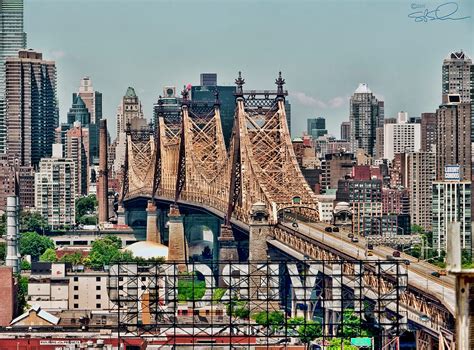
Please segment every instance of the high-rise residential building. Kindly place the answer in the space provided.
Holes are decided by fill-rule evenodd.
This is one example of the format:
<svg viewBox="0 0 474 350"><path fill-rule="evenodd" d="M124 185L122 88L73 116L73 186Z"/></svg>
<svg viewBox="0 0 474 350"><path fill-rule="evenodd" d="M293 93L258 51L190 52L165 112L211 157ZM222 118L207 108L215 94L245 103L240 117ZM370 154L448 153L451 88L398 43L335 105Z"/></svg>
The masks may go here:
<svg viewBox="0 0 474 350"><path fill-rule="evenodd" d="M74 160L75 164L76 191L77 195L88 195L89 173L89 160L90 155L89 150L89 128L83 128L79 122L75 122L72 128L66 132L66 139L64 153L65 158Z"/></svg>
<svg viewBox="0 0 474 350"><path fill-rule="evenodd" d="M26 34L23 30L23 0L2 0L0 3L0 153L6 153L6 147L6 86L5 65L7 57L15 57L18 55L18 51L26 48Z"/></svg>
<svg viewBox="0 0 474 350"><path fill-rule="evenodd" d="M0 212L5 212L7 203L7 197L15 195L15 180L16 172L18 172L20 208L23 209L34 208L34 171L32 167L28 166L17 166L8 160L5 154L0 156L0 184L3 186L0 186Z"/></svg>
<svg viewBox="0 0 474 350"><path fill-rule="evenodd" d="M58 114L56 94L56 72L55 61L44 61L41 53L30 50L18 51L18 57L8 57L6 61L6 97L7 101L6 114L6 149L9 159L18 160L19 165L34 166L38 165L40 159L51 155L51 148L55 138L55 129L58 125Z"/></svg>
<svg viewBox="0 0 474 350"><path fill-rule="evenodd" d="M201 73L200 78L200 85L203 86L217 86L217 74L215 73Z"/></svg>
<svg viewBox="0 0 474 350"><path fill-rule="evenodd" d="M426 230L430 230L432 221L432 184L436 177L435 166L435 154L430 152L413 152L405 155L406 159L403 178L405 182L404 187L408 188L410 200L410 211L411 223L421 226Z"/></svg>
<svg viewBox="0 0 474 350"><path fill-rule="evenodd" d="M450 239L447 224L450 222L460 222L461 248L467 250L471 255L473 248L472 244L471 223L472 214L471 207L471 181L460 181L460 170L458 166L447 166L444 181L437 181L433 182L433 200L432 207L433 215L432 219L433 239L433 247L439 254L447 249L447 241Z"/></svg>
<svg viewBox="0 0 474 350"><path fill-rule="evenodd" d="M318 117L316 118L311 118L307 119L307 134L311 136L314 140L318 139L321 136L323 136L327 134L326 123L326 121L324 117Z"/></svg>
<svg viewBox="0 0 474 350"><path fill-rule="evenodd" d="M466 180L471 180L471 168L472 164L471 155L471 105L467 102L460 102L459 95L448 95L449 99L447 103L442 104L436 112L437 124L437 137L436 158L437 180L443 179L445 166L452 165L459 165L461 170L461 179Z"/></svg>
<svg viewBox="0 0 474 350"><path fill-rule="evenodd" d="M436 147L437 128L436 117L436 113L421 113L421 150L425 152L431 151Z"/></svg>
<svg viewBox="0 0 474 350"><path fill-rule="evenodd" d="M366 180L361 180L347 179L338 181L338 187L336 197L336 201L345 201L349 203L353 214L353 233L357 235L365 235L382 234L382 181L378 179Z"/></svg>
<svg viewBox="0 0 474 350"><path fill-rule="evenodd" d="M355 159L353 153L345 153L341 152L341 153L326 154L324 159L321 162L322 177L321 182L321 190L334 189L338 189L338 181L344 178L352 173L352 169L355 163Z"/></svg>
<svg viewBox="0 0 474 350"><path fill-rule="evenodd" d="M355 152L359 149L361 149L370 156L374 156L375 145L376 141L376 128L383 126L384 114L384 105L383 101L378 101L366 83L360 83L350 100L350 138L352 151Z"/></svg>
<svg viewBox="0 0 474 350"><path fill-rule="evenodd" d="M345 121L341 123L340 130L340 134L341 140L348 141L350 140L350 122L346 121Z"/></svg>
<svg viewBox="0 0 474 350"><path fill-rule="evenodd" d="M71 226L75 224L75 210L76 184L75 173L76 175L75 163L73 159L64 158L62 154L62 145L53 145L60 147L55 147L52 158L43 158L39 164L39 170L35 175L35 204L36 209L48 223L51 228L55 229L67 226Z"/></svg>
<svg viewBox="0 0 474 350"><path fill-rule="evenodd" d="M459 94L461 98L461 102L470 102L473 98L474 92L472 89L473 76L474 72L472 69L472 60L463 51L450 53L448 57L443 60L442 71L442 97L444 102L447 95L452 94Z"/></svg>
<svg viewBox="0 0 474 350"><path fill-rule="evenodd" d="M124 133L126 131L127 123L130 123L133 119L137 118L145 120L144 115L141 103L133 87L128 87L126 92L122 99L117 111L117 137L120 133Z"/></svg>
<svg viewBox="0 0 474 350"><path fill-rule="evenodd" d="M394 160L394 155L398 153L408 153L421 151L421 124L415 123L408 123L407 112L400 112L398 115L398 122L395 124L384 124L384 133L383 137L384 153L384 158L390 161Z"/></svg>

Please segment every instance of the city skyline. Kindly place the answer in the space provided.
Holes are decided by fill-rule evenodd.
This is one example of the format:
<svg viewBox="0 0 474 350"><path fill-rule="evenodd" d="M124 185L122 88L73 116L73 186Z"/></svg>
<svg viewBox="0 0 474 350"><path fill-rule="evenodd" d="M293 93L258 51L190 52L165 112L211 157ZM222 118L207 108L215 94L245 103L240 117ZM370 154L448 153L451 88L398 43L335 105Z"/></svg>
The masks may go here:
<svg viewBox="0 0 474 350"><path fill-rule="evenodd" d="M257 89L267 87L281 69L286 80L292 109L293 124L292 131L293 137L300 135L306 126L306 119L318 116L326 117L328 132L338 137L340 122L349 120L349 98L360 83L367 83L376 96L385 101L385 117L391 117L401 110L408 111L409 116L419 116L423 112L434 112L441 103L441 62L453 51L463 50L471 58L474 54L474 44L470 38L472 27L474 3L460 0L458 13L472 18L455 21L416 22L407 16L413 12L408 1L388 3L379 8L373 0L362 3L346 2L341 6L325 2L302 2L294 7L279 1L279 11L269 2L252 3L249 12L249 2L223 4L211 1L170 3L144 1L137 7L123 1L111 6L109 1L84 3L48 1L37 2L25 0L25 30L29 35L28 46L43 52L46 59L54 59L58 68L58 95L60 110L60 120L64 121L70 105L70 94L77 90L82 76L90 76L96 89L104 93L104 116L110 120L111 135L115 134L116 108L128 86L133 86L142 102L146 118L151 119L153 106L165 85L175 85L180 90L185 83L199 84L200 73L217 72L219 85L232 84L240 69L246 79L245 89ZM103 27L101 18L106 14L110 20L108 26ZM426 2L425 7L438 6L437 1ZM355 34L368 40L350 40ZM54 19L55 25L43 25ZM245 18L245 26L240 25L241 18ZM59 28L74 28L74 30L56 30ZM129 43L128 50L123 50L125 43ZM324 32L324 28L330 28L330 34Z"/></svg>

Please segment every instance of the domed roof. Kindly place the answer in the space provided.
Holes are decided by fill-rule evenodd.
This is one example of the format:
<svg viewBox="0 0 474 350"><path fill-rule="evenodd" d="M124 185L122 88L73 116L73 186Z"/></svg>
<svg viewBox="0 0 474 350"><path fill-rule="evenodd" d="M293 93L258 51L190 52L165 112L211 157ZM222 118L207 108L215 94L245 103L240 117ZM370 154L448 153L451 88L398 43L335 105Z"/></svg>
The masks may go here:
<svg viewBox="0 0 474 350"><path fill-rule="evenodd" d="M150 241L141 241L131 244L123 249L132 253L134 257L138 257L144 259L157 258L161 257L167 259L168 257L168 247L162 244Z"/></svg>

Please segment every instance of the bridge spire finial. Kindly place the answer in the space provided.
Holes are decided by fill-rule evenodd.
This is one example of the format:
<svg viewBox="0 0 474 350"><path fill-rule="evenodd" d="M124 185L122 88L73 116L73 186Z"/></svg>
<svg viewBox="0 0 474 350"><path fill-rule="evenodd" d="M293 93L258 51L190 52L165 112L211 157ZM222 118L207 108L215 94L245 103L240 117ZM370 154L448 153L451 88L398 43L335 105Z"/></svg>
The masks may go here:
<svg viewBox="0 0 474 350"><path fill-rule="evenodd" d="M283 85L285 84L285 79L282 78L282 74L280 70L278 78L275 81L276 86L277 84L277 96L280 97L284 97L285 95L285 93L283 89Z"/></svg>
<svg viewBox="0 0 474 350"><path fill-rule="evenodd" d="M185 84L181 93L181 95L183 100L183 104L187 104L189 96L189 91L186 86Z"/></svg>
<svg viewBox="0 0 474 350"><path fill-rule="evenodd" d="M242 78L241 71L238 72L238 77L235 81L236 86L237 84L236 95L238 97L243 97L243 85L245 84L245 80Z"/></svg>

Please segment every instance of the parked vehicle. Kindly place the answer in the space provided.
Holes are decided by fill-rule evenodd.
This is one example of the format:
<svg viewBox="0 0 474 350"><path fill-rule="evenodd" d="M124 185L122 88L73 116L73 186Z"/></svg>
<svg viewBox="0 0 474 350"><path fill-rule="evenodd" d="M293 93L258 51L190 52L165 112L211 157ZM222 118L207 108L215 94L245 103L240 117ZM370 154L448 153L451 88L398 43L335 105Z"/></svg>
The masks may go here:
<svg viewBox="0 0 474 350"><path fill-rule="evenodd" d="M332 232L339 232L339 228L337 227L333 227L332 230Z"/></svg>
<svg viewBox="0 0 474 350"><path fill-rule="evenodd" d="M330 226L326 227L325 226L325 231L328 232L333 232L333 231L332 227L328 227Z"/></svg>
<svg viewBox="0 0 474 350"><path fill-rule="evenodd" d="M348 238L353 238L354 236L354 234L353 233L349 233L348 236Z"/></svg>
<svg viewBox="0 0 474 350"><path fill-rule="evenodd" d="M359 239L356 237L352 237L351 241L355 243L359 242Z"/></svg>
<svg viewBox="0 0 474 350"><path fill-rule="evenodd" d="M431 274L432 276L440 278L439 277L441 276L439 272L437 271L433 271Z"/></svg>
<svg viewBox="0 0 474 350"><path fill-rule="evenodd" d="M393 255L393 257L399 258L401 254L400 255L400 251L396 250L397 251L394 251L392 255Z"/></svg>

